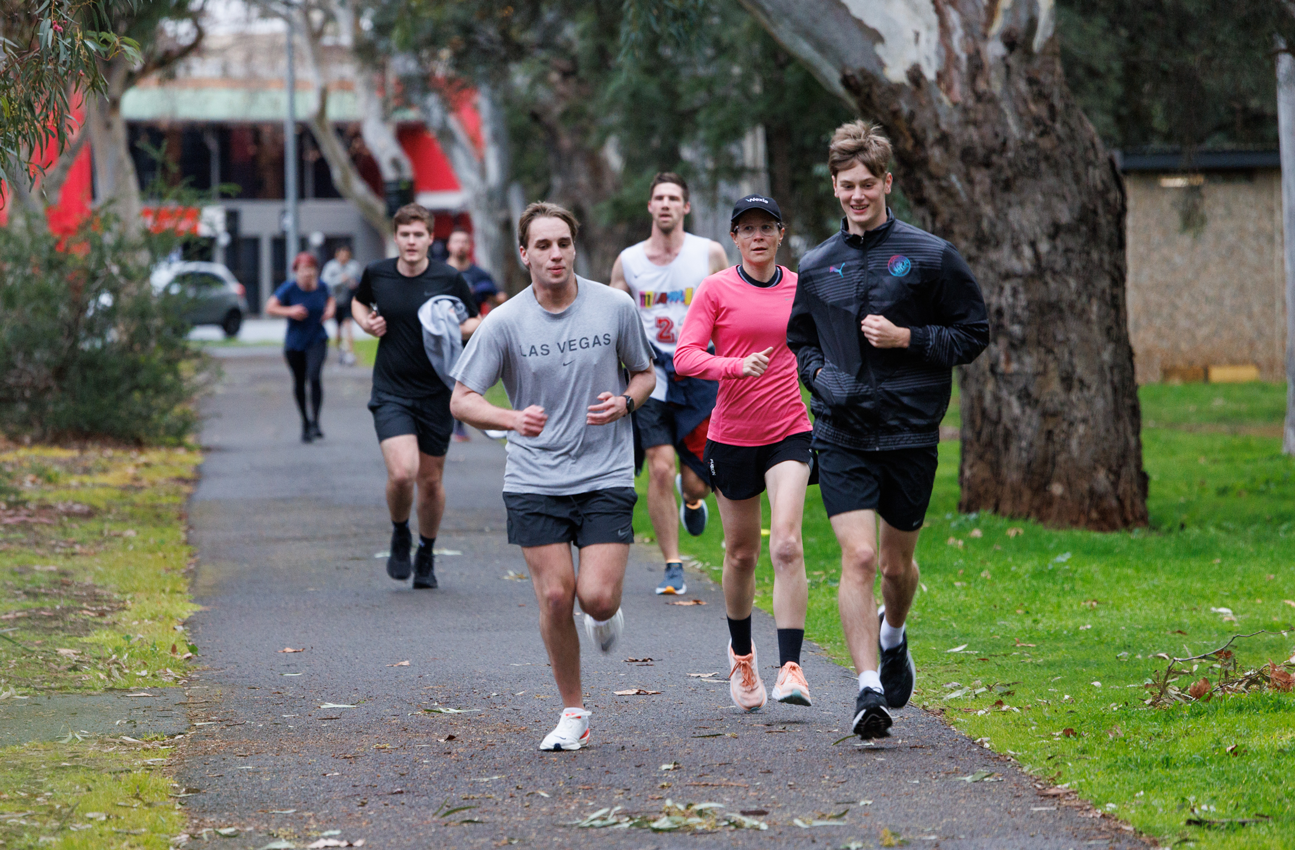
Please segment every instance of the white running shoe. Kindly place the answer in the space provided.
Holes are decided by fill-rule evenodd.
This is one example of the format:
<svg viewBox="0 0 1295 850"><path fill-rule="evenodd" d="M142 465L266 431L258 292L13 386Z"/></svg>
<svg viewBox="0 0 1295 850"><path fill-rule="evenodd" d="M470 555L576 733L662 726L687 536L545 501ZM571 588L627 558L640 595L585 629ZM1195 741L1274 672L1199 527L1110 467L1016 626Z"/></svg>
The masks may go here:
<svg viewBox="0 0 1295 850"><path fill-rule="evenodd" d="M585 709L575 709L567 708L563 713L556 728L544 738L540 746L540 751L575 751L585 746L589 739L589 722L590 712Z"/></svg>
<svg viewBox="0 0 1295 850"><path fill-rule="evenodd" d="M585 613L585 633L599 648L601 652L607 653L614 647L624 628L624 619L622 610L619 608L612 618L604 623L599 623L589 614Z"/></svg>

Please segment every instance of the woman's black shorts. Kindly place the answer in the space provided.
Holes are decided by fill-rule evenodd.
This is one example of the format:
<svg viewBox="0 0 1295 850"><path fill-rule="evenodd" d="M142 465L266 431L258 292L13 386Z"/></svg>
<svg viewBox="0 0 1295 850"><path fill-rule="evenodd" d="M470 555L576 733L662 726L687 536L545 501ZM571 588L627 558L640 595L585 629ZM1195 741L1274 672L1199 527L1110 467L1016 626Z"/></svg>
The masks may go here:
<svg viewBox="0 0 1295 850"><path fill-rule="evenodd" d="M811 445L812 431L790 435L777 443L761 446L735 446L707 440L703 460L709 470L712 486L729 500L739 501L759 496L766 488L764 473L777 464L787 461L800 461L813 469L814 460Z"/></svg>

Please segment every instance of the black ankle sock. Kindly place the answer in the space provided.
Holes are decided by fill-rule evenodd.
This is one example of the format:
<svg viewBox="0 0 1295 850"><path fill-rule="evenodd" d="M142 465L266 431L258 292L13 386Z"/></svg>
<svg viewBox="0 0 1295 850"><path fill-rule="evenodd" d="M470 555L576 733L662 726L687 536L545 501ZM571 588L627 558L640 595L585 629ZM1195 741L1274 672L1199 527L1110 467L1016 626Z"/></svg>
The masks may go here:
<svg viewBox="0 0 1295 850"><path fill-rule="evenodd" d="M800 664L800 657L804 634L804 629L786 629L778 628L777 633L780 658L779 666L783 666L789 662Z"/></svg>
<svg viewBox="0 0 1295 850"><path fill-rule="evenodd" d="M730 633L733 653L738 656L748 655L752 652L751 631L751 616L738 620L727 618L728 626Z"/></svg>
<svg viewBox="0 0 1295 850"><path fill-rule="evenodd" d="M433 549L436 537L428 538L419 534L419 540L420 548L426 547L430 553Z"/></svg>
<svg viewBox="0 0 1295 850"><path fill-rule="evenodd" d="M407 519L403 521L392 521L393 527L396 530L409 532L409 520Z"/></svg>

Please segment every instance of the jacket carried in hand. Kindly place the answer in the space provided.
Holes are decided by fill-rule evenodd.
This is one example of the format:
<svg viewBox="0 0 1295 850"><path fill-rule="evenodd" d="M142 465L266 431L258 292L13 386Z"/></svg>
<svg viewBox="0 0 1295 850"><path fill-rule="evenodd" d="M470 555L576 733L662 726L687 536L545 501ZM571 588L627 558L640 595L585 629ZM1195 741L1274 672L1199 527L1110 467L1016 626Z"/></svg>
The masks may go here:
<svg viewBox="0 0 1295 850"><path fill-rule="evenodd" d="M936 445L951 395L951 367L973 361L989 344L987 314L981 291L965 261L950 243L893 217L889 210L887 223L861 237L842 230L804 255L799 266L799 282L788 327L788 345L796 355L800 380L812 392L811 409L815 416L815 441L862 450L892 450ZM868 342L860 327L867 315L881 315L912 333L909 348L877 349Z"/></svg>

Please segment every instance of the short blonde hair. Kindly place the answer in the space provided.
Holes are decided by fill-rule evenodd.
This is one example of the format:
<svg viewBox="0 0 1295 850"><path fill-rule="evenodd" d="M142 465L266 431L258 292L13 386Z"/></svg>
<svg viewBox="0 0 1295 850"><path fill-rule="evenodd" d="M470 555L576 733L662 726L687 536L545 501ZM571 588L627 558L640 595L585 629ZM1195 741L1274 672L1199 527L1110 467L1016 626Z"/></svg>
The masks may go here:
<svg viewBox="0 0 1295 850"><path fill-rule="evenodd" d="M533 202L525 209L518 221L518 236L520 248L528 248L529 227L534 220L540 218L556 218L565 222L569 227L573 241L578 233L579 225L574 215L566 209L556 204L545 202Z"/></svg>
<svg viewBox="0 0 1295 850"><path fill-rule="evenodd" d="M833 179L839 172L861 163L876 177L883 177L892 156L892 145L883 133L880 126L860 119L842 125L834 131L829 147L828 166Z"/></svg>

